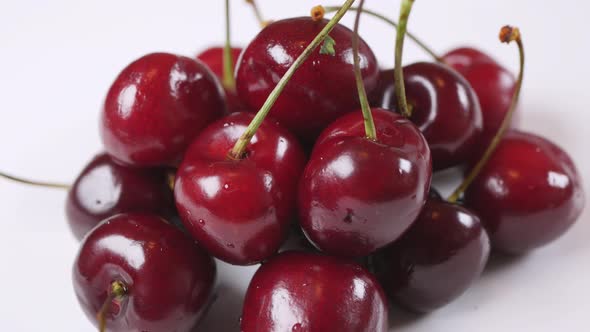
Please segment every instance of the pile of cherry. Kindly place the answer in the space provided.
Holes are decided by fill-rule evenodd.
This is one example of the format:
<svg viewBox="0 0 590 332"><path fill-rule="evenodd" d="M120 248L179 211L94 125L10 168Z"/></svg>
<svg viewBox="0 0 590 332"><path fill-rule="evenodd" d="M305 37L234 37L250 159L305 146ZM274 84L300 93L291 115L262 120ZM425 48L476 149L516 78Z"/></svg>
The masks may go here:
<svg viewBox="0 0 590 332"><path fill-rule="evenodd" d="M69 191L66 214L74 235L83 242L73 268L74 290L85 312L96 325L111 331L191 331L205 313L214 292L216 269L213 257L235 265L262 264L249 285L243 308L240 331L388 331L387 299L412 311L427 312L443 306L462 294L484 270L491 248L501 253L522 254L551 242L564 233L579 216L585 203L579 175L568 154L543 137L512 129L501 131L523 82L487 55L473 48L458 48L432 62L415 63L395 70L381 70L370 47L352 31L337 23L324 41L294 73L281 92L274 89L329 21L320 16L283 19L265 26L244 50L232 48L236 75L228 78L223 48L212 48L193 58L163 53L146 54L125 68L110 87L100 116L100 131L105 150L88 164ZM485 161L460 195L446 202L431 186L432 172L462 165L468 175L483 157ZM370 103L372 119L368 121L355 75L355 61ZM304 234L300 250L281 250L289 235ZM510 41L521 43L518 31L512 28ZM402 89L393 79L403 73ZM271 111L267 119L259 112L263 108ZM409 105L404 112L400 99ZM375 137L368 135L372 123ZM401 24L398 34L406 34Z"/></svg>

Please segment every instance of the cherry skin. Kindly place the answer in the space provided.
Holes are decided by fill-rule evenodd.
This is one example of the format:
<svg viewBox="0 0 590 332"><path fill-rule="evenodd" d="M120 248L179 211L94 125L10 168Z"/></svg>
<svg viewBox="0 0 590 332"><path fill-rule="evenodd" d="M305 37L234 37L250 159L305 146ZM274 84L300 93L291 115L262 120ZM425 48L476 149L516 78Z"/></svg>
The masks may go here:
<svg viewBox="0 0 590 332"><path fill-rule="evenodd" d="M459 165L469 160L479 141L483 126L481 111L477 96L467 81L454 71L445 66L434 63L421 62L404 67L404 79L406 87L407 100L412 110L411 121L419 127L429 143L432 155L434 170L440 170ZM386 82L386 77L390 77L389 84L381 83L380 88L382 90L380 106L392 110L398 110L397 101L395 97L393 79L394 75L392 71L382 73L382 82Z"/></svg>
<svg viewBox="0 0 590 332"><path fill-rule="evenodd" d="M135 166L175 166L180 160L185 150L201 129L225 113L225 103L221 87L213 74L198 60L166 53L153 53L142 57L132 63L122 71L111 86L106 98L100 120L100 129L103 142L107 152L120 162Z"/></svg>
<svg viewBox="0 0 590 332"><path fill-rule="evenodd" d="M91 160L78 177L69 191L66 203L66 215L71 231L79 241L93 228L106 218L122 213L131 212L142 212L156 214L166 218L171 217L175 212L173 195L168 183L165 169L135 169L117 164L108 154L101 153Z"/></svg>
<svg viewBox="0 0 590 332"><path fill-rule="evenodd" d="M197 59L203 62L216 76L223 83L223 57L224 47L210 47L197 55ZM241 102L235 91L225 88L225 90L227 101L228 112L231 113L247 110L246 106ZM235 67L243 48L232 47L231 51L235 69Z"/></svg>
<svg viewBox="0 0 590 332"><path fill-rule="evenodd" d="M73 268L73 282L76 295L85 313L92 322L97 325L96 317L108 296L113 282L122 283L125 287L125 294L122 298L113 300L107 313L107 330L115 332L168 331L191 331L203 313L211 295L216 273L215 264L211 257L196 244L192 239L159 217L146 214L120 214L106 220L90 232L82 243Z"/></svg>
<svg viewBox="0 0 590 332"><path fill-rule="evenodd" d="M477 95L480 103L483 117L483 133L478 146L483 147L473 155L472 160L478 160L492 140L494 136L500 127L502 122L510 107L511 101L516 88L516 79L512 73L498 63L493 59L482 52L471 48L460 48L451 51L443 56L443 60L450 66L459 72L470 84Z"/></svg>
<svg viewBox="0 0 590 332"><path fill-rule="evenodd" d="M402 237L392 245L378 253L373 260L374 267L379 280L391 297L404 307L417 312L428 312L441 307L463 294L475 280L479 278L486 264L490 250L490 241L478 217L472 212L457 205L448 203L435 198L430 198L416 221Z"/></svg>
<svg viewBox="0 0 590 332"><path fill-rule="evenodd" d="M351 257L363 257L395 241L414 222L425 202L431 182L431 161L428 146L420 131L408 120L385 110L373 110L377 131L377 142L365 139L363 119L360 111L346 115L334 123L321 135L303 174L299 190L299 206L300 224L306 235L317 248L330 254Z"/></svg>
<svg viewBox="0 0 590 332"><path fill-rule="evenodd" d="M318 332L330 331L347 332L388 332L387 301L384 292L374 277L360 265L333 257L301 252L286 252L272 258L258 270L251 281L246 294L241 323L241 332L265 332L269 331Z"/></svg>
<svg viewBox="0 0 590 332"><path fill-rule="evenodd" d="M465 204L479 215L491 238L493 248L505 253L520 254L552 242L568 230L581 214L585 202L581 179L576 168L571 159L562 149L546 139L532 134L512 130L507 133L486 165L465 193Z"/></svg>
<svg viewBox="0 0 590 332"><path fill-rule="evenodd" d="M321 54L319 49L315 50L308 60L299 68L269 113L289 130L308 143L313 141L326 126L344 114L359 108L358 95L353 71L352 44L353 32L342 25L337 25L329 35L336 41L335 55ZM237 67L237 90L240 97L249 107L250 112L259 110L280 79L291 66L296 59L326 24L327 20L315 22L308 16L277 21L264 28L244 51ZM377 84L379 70L375 56L367 44L361 40L359 50L363 80L369 94Z"/></svg>
<svg viewBox="0 0 590 332"><path fill-rule="evenodd" d="M200 244L216 257L229 263L239 265L248 265L257 263L275 254L286 238L295 213L295 200L298 180L305 165L305 155L301 147L291 134L268 119L263 122L248 146L245 158L238 160L227 157L235 143L251 121L255 115L248 113L234 113L214 123L205 129L190 147L177 173L175 188L175 200L181 218L186 228Z"/></svg>

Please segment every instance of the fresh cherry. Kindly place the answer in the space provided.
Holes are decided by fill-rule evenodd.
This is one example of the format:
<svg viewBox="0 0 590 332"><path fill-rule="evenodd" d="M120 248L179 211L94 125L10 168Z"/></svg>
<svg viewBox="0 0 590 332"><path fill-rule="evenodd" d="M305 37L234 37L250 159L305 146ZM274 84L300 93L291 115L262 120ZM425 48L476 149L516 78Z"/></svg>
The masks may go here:
<svg viewBox="0 0 590 332"><path fill-rule="evenodd" d="M210 299L216 272L215 264L211 257L204 251L189 237L159 217L145 214L121 214L108 219L92 230L82 243L73 268L73 280L75 292L84 311L90 320L97 325L103 323L97 317L104 317L108 331L134 332L147 331L191 331L198 321Z"/></svg>
<svg viewBox="0 0 590 332"><path fill-rule="evenodd" d="M269 257L277 251L286 238L294 213L297 183L305 163L305 154L295 138L285 130L270 120L265 120L257 131L247 148L245 157L237 160L229 156L232 148L255 116L249 113L234 113L212 124L201 133L189 149L177 173L175 189L175 197L178 210L185 226L198 242L216 257L230 263L244 265L257 263Z"/></svg>
<svg viewBox="0 0 590 332"><path fill-rule="evenodd" d="M581 179L571 159L562 149L546 139L532 134L518 131L509 131L497 147L492 156L465 193L465 204L479 215L491 238L493 248L506 253L520 254L547 244L566 232L581 214L585 202Z"/></svg>
<svg viewBox="0 0 590 332"><path fill-rule="evenodd" d="M419 214L427 197L431 178L431 159L427 143L421 133L409 120L385 110L374 109L372 112L377 133L377 142L365 139L363 117L360 111L346 115L329 126L320 136L300 183L299 194L299 205L300 223L307 237L321 250L331 254L355 257L365 256L393 242L409 227Z"/></svg>
<svg viewBox="0 0 590 332"><path fill-rule="evenodd" d="M172 190L168 186L166 169L135 169L118 164L107 154L101 153L91 160L78 177L69 191L66 203L66 213L70 228L77 239L81 240L88 232L103 220L116 214L130 212L142 212L156 214L166 218L171 217L175 212Z"/></svg>
<svg viewBox="0 0 590 332"><path fill-rule="evenodd" d="M132 63L121 72L111 87L106 98L101 116L100 125L102 139L107 152L120 162L135 166L174 166L179 162L185 150L201 129L225 113L225 105L222 89L214 75L198 60L166 53L153 53L142 57Z"/></svg>
<svg viewBox="0 0 590 332"><path fill-rule="evenodd" d="M490 241L478 217L472 212L457 205L445 202L437 198L429 198L418 219L401 238L392 245L378 253L372 261L378 278L385 289L398 303L411 310L419 312L428 312L443 306L456 298L466 291L473 281L479 277L486 264L490 249Z"/></svg>
<svg viewBox="0 0 590 332"><path fill-rule="evenodd" d="M309 142L313 141L326 126L345 113L358 109L359 105L353 70L352 41L353 33L343 25L337 25L329 35L335 42L335 55L321 54L319 49L315 50L306 63L300 67L276 102L270 114L299 137ZM315 21L307 16L274 22L263 29L244 51L237 67L237 85L238 95L249 107L250 112L259 110L279 80L284 75L304 49L326 24L326 20ZM360 47L361 66L365 87L369 93L376 87L378 76L378 65L374 54L365 42L361 40Z"/></svg>
<svg viewBox="0 0 590 332"><path fill-rule="evenodd" d="M272 258L257 271L249 285L245 299L241 324L241 332L273 331L316 332L334 331L343 332L386 332L388 328L387 300L382 289L374 277L360 265L332 257L300 252L286 252Z"/></svg>

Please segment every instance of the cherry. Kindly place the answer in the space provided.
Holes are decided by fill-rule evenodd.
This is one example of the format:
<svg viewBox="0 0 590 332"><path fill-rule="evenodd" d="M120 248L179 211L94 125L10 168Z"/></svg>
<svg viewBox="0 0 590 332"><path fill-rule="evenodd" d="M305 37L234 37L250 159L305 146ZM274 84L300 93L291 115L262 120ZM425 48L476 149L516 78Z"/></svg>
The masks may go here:
<svg viewBox="0 0 590 332"><path fill-rule="evenodd" d="M143 331L190 331L197 323L205 308L212 293L216 270L214 261L194 241L161 218L146 214L121 214L108 219L92 230L82 243L73 268L73 280L75 293L84 311L90 320L104 331L104 322L110 331L138 332Z"/></svg>
<svg viewBox="0 0 590 332"><path fill-rule="evenodd" d="M509 131L500 143L491 157L465 193L465 204L479 215L490 235L494 249L508 253L520 254L544 245L556 239L568 230L580 215L585 202L581 179L571 159L562 149L546 139L535 135L518 131Z"/></svg>
<svg viewBox="0 0 590 332"><path fill-rule="evenodd" d="M321 135L304 172L299 188L299 210L301 226L308 237L318 248L331 254L358 257L366 255L393 242L409 227L419 214L428 195L431 177L431 161L428 146L420 131L409 121L399 115L384 110L374 109L372 113L375 120L377 142L364 138L363 116L360 111L346 115L329 126Z"/></svg>
<svg viewBox="0 0 590 332"><path fill-rule="evenodd" d="M185 226L198 242L216 257L232 264L248 265L262 261L277 251L286 238L294 213L297 182L305 164L305 154L295 138L284 129L269 120L265 120L257 131L246 151L246 156L242 159L227 158L232 148L255 116L249 113L234 113L212 124L202 132L188 150L177 174L175 189L175 198L179 213Z"/></svg>
<svg viewBox="0 0 590 332"><path fill-rule="evenodd" d="M335 42L335 54L321 54L319 50L312 53L309 60L300 67L282 94L277 100L271 112L272 116L298 136L309 142L314 140L324 127L342 115L359 107L353 70L352 41L352 32L343 25L336 25L329 35ZM237 90L240 97L249 107L250 112L259 110L281 77L285 74L312 39L326 26L327 20L315 21L307 16L277 21L264 28L244 51L237 67ZM375 56L367 44L361 40L360 46L361 66L365 86L369 93L375 88L378 76L378 66Z"/></svg>
<svg viewBox="0 0 590 332"><path fill-rule="evenodd" d="M222 90L213 74L198 60L166 53L153 53L142 57L132 63L120 73L108 92L100 120L101 136L107 152L120 162L135 166L174 166L179 162L186 148L201 129L214 120L222 116L225 111L225 105Z"/></svg>
<svg viewBox="0 0 590 332"><path fill-rule="evenodd" d="M77 178L69 191L66 203L66 213L70 228L77 239L81 240L88 232L103 220L117 214L127 212L142 212L158 214L165 218L173 215L175 210L172 192L167 182L166 169L135 169L117 164L109 155L102 153L94 157Z"/></svg>
<svg viewBox="0 0 590 332"><path fill-rule="evenodd" d="M269 331L318 332L328 331L349 332L384 332L388 330L387 302L383 291L373 276L360 265L332 257L300 252L286 252L272 258L258 270L251 281L246 294L241 323L241 332Z"/></svg>
<svg viewBox="0 0 590 332"><path fill-rule="evenodd" d="M224 75L223 70L224 63L223 62L223 54L224 50L223 47L211 47L206 49L197 55L197 59L203 62L216 76L220 81L223 80ZM243 49L238 47L232 47L231 52L234 66L236 65L239 57Z"/></svg>
<svg viewBox="0 0 590 332"><path fill-rule="evenodd" d="M442 61L456 70L463 75L475 66L489 64L495 64L500 67L496 61L491 56L480 50L470 47L460 47L452 50L447 53L441 57ZM509 99L512 95L510 93Z"/></svg>
<svg viewBox="0 0 590 332"><path fill-rule="evenodd" d="M419 312L428 312L443 306L461 295L481 274L486 264L490 249L489 239L478 217L472 212L457 205L448 203L435 198L430 198L416 221L404 235L392 245L378 253L372 261L378 277L385 289L398 303L411 310Z"/></svg>

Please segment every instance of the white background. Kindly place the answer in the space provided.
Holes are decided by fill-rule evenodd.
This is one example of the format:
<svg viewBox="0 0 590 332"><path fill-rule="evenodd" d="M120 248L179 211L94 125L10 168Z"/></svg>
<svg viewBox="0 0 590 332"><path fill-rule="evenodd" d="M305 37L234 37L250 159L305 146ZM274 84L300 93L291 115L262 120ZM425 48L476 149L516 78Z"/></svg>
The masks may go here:
<svg viewBox="0 0 590 332"><path fill-rule="evenodd" d="M221 44L223 35L223 1L182 1L111 0L93 1L65 0L44 1L22 0L17 1L1 0L0 5L0 170L41 179L71 182L86 162L101 148L97 128L97 117L105 92L118 72L132 60L148 52L165 51L191 55L209 45ZM519 25L524 35L528 58L525 86L521 103L522 127L543 134L566 148L572 154L585 180L590 179L590 156L588 152L590 105L587 81L590 76L588 26L589 3L581 1L498 0L494 1L453 0L441 1L416 1L410 28L440 52L464 44L476 45L494 55L515 72L518 55L515 47L498 44L496 35L501 25L508 23ZM579 332L590 331L589 305L590 291L590 228L588 208L575 227L556 243L524 257L506 262L495 262L467 294L448 307L420 319L396 311L391 315L397 331L558 331ZM0 180L0 286L0 331L93 331L80 310L72 290L70 273L77 246L64 221L64 192L23 186ZM231 269L219 264L221 279L220 297L201 331L236 331L243 291L254 268ZM363 35L385 66L392 66L394 32L378 21L366 17L363 22ZM264 13L269 19L305 15L318 1L259 0ZM234 0L234 38L244 45L258 30L249 9L242 0ZM375 1L367 1L367 7L379 10L391 17L397 16L399 1ZM405 61L425 59L423 54L408 41ZM333 0L324 5L338 5L341 1Z"/></svg>

